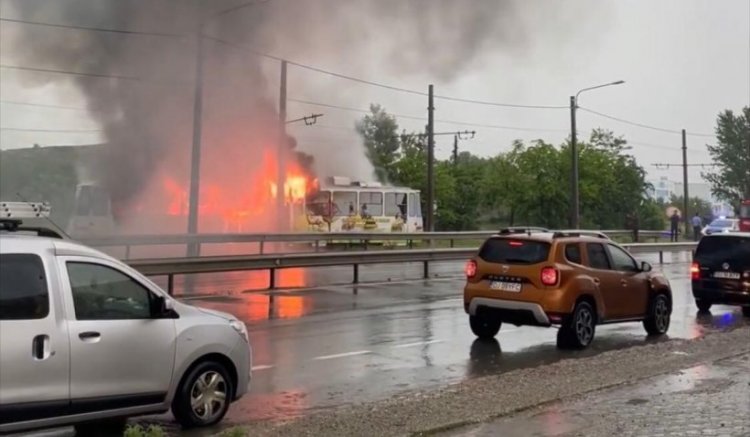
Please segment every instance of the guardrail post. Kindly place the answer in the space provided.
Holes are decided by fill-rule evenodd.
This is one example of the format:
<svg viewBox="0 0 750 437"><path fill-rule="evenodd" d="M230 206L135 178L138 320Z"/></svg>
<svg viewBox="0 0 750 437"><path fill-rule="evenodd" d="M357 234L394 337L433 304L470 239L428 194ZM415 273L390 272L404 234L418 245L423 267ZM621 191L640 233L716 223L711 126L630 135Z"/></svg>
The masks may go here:
<svg viewBox="0 0 750 437"><path fill-rule="evenodd" d="M454 239L450 239L450 248L454 248Z"/></svg>
<svg viewBox="0 0 750 437"><path fill-rule="evenodd" d="M430 276L429 269L429 263L428 261L424 261L423 264L423 278L425 279L429 279L429 274Z"/></svg>
<svg viewBox="0 0 750 437"><path fill-rule="evenodd" d="M364 241L363 239L364 249L364 250L368 250L368 246L369 240L365 239Z"/></svg>
<svg viewBox="0 0 750 437"><path fill-rule="evenodd" d="M259 254L264 254L264 242L262 239L259 243Z"/></svg>
<svg viewBox="0 0 750 437"><path fill-rule="evenodd" d="M359 264L353 264L353 284L358 284L359 282Z"/></svg>
<svg viewBox="0 0 750 437"><path fill-rule="evenodd" d="M314 245L316 254L318 251L319 253L320 243L319 245L320 241L319 240L315 240Z"/></svg>
<svg viewBox="0 0 750 437"><path fill-rule="evenodd" d="M169 274L168 277L168 283L167 287L168 295L173 296L174 294L174 276L173 274Z"/></svg>
<svg viewBox="0 0 750 437"><path fill-rule="evenodd" d="M130 259L130 245L126 245L125 248L125 258L126 260Z"/></svg>
<svg viewBox="0 0 750 437"><path fill-rule="evenodd" d="M662 265L664 264L663 253L664 252L660 250L659 253L659 264Z"/></svg>
<svg viewBox="0 0 750 437"><path fill-rule="evenodd" d="M275 269L271 268L269 271L269 289L273 291L276 287L276 280Z"/></svg>
<svg viewBox="0 0 750 437"><path fill-rule="evenodd" d="M410 250L411 249L413 248L413 240L409 239L407 242L407 244Z"/></svg>

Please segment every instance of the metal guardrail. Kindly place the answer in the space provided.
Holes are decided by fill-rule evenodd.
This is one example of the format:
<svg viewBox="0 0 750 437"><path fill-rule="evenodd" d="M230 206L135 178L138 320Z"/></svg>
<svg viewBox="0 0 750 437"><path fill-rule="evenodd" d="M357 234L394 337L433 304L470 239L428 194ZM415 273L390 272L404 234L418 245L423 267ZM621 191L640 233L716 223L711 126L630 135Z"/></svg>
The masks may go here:
<svg viewBox="0 0 750 437"><path fill-rule="evenodd" d="M174 290L174 276L180 274L214 273L236 271L261 270L270 270L270 289L275 288L275 273L276 269L314 267L349 266L353 267L353 283L359 283L359 266L367 264L410 263L423 262L423 278L429 278L429 263L439 261L454 261L468 259L476 253L476 248L453 248L451 249L424 249L319 253L266 254L230 256L217 256L181 258L145 259L128 261L130 265L147 276L168 276L168 291L171 295ZM663 263L663 252L693 251L697 243L643 243L622 245L633 253L659 253L661 263Z"/></svg>
<svg viewBox="0 0 750 437"><path fill-rule="evenodd" d="M426 241L449 241L452 249L457 241L466 240L485 239L497 233L493 231L466 231L460 232L387 233L365 232L305 233L278 233L272 234L250 233L165 234L95 237L81 238L77 240L86 245L99 248L110 247L125 247L125 259L130 259L130 247L139 246L184 245L197 245L200 254L200 244L259 243L259 254L264 254L266 244L273 243L312 243L317 253L323 243L343 242L361 244L365 249L374 242L405 242L408 247L412 248L415 242ZM609 237L633 235L633 231L625 230L603 230ZM663 231L639 231L639 235L646 238L658 238L664 236Z"/></svg>

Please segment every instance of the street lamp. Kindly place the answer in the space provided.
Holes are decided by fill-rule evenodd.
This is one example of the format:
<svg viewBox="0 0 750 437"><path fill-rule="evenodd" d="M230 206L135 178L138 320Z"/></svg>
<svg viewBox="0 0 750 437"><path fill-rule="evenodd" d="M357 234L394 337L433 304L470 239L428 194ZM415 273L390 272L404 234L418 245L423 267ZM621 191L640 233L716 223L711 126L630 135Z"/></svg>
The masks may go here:
<svg viewBox="0 0 750 437"><path fill-rule="evenodd" d="M571 206L570 225L572 229L580 229L580 209L579 205L580 201L579 194L579 159L577 147L576 128L576 115L578 96L583 92L605 87L623 84L626 82L622 80L582 89L577 92L575 96L570 96L571 126L571 157L572 163L571 186Z"/></svg>

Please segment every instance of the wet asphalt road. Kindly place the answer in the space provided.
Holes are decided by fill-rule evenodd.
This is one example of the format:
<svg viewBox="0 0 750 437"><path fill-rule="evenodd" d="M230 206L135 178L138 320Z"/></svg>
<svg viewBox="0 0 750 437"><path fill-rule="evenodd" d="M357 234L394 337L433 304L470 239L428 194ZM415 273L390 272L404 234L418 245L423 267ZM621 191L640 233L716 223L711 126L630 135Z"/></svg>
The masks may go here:
<svg viewBox="0 0 750 437"><path fill-rule="evenodd" d="M479 342L471 333L462 304L461 263L447 263L432 269L440 277L428 281L403 279L420 277L422 265L374 266L369 271L373 278L391 278L391 282L379 282L353 288L349 285L317 287L274 292L257 292L193 299L191 303L232 313L247 322L254 351L253 376L250 393L231 408L224 425L228 426L266 419L287 419L334 406L382 399L407 390L431 388L459 382L467 378L545 364L565 358L576 358L663 339L648 339L640 322L598 327L595 341L587 351L572 352L556 350L556 329L503 326L495 342ZM668 338L696 338L710 330L725 329L746 324L738 308L715 306L711 315L698 316L690 290L687 258L673 258L674 263L660 267L671 281L674 295L674 311ZM331 281L349 270L307 273L306 282ZM217 285L225 292L235 293L249 282L240 275ZM640 259L655 261L646 255Z"/></svg>

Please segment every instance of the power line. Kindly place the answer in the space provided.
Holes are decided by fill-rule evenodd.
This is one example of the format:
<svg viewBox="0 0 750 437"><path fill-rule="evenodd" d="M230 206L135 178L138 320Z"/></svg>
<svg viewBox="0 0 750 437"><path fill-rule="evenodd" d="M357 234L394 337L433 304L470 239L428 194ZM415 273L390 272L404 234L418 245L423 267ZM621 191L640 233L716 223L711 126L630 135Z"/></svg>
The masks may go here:
<svg viewBox="0 0 750 437"><path fill-rule="evenodd" d="M663 170L668 169L674 167L678 167L682 168L685 167L699 167L703 168L716 166L718 164L708 163L686 164L664 163L653 163L652 166L658 169Z"/></svg>
<svg viewBox="0 0 750 437"><path fill-rule="evenodd" d="M203 37L213 41L221 43L245 51L254 55L278 61L285 61L290 65L338 78L394 91L427 97L428 93L421 91L386 84L352 76L282 58L282 57L261 52L240 44L235 43L216 37L204 34ZM434 98L443 100L466 103L500 107L531 109L568 109L568 106L543 105L529 105L495 102L471 99L440 95L435 95Z"/></svg>
<svg viewBox="0 0 750 437"><path fill-rule="evenodd" d="M631 121L613 116L583 107L579 107L580 110L605 118L634 126L672 134L681 134L680 130L669 129L645 124ZM687 133L687 135L691 136L710 137L712 138L716 136L712 134L698 133Z"/></svg>
<svg viewBox="0 0 750 437"><path fill-rule="evenodd" d="M567 130L561 129L539 128L519 127L490 124L478 123L441 119L436 119L435 122L450 124L477 127L483 127L497 129L538 132L567 132ZM364 109L329 104L298 99L290 98L288 100L293 102L347 111L368 114L372 112ZM393 117L417 120L422 121L426 121L427 117L408 115L393 113Z"/></svg>
<svg viewBox="0 0 750 437"><path fill-rule="evenodd" d="M135 35L169 37L183 37L186 36L182 34L166 33L160 32L138 31L92 27L71 25L67 25L32 21L6 18L0 18L0 21L13 23L56 28L71 29L87 31L133 35Z"/></svg>
<svg viewBox="0 0 750 437"><path fill-rule="evenodd" d="M28 102L23 102L4 100L0 100L0 103L5 104L17 105L21 106L40 107L47 108L64 109L69 110L88 111L88 108L70 106L60 105L45 104Z"/></svg>
<svg viewBox="0 0 750 437"><path fill-rule="evenodd" d="M86 77L102 78L135 81L141 81L142 79L136 77L108 74L90 73L61 70L30 67L4 64L0 64L0 68L17 70L37 72L70 75Z"/></svg>
<svg viewBox="0 0 750 437"><path fill-rule="evenodd" d="M73 129L43 129L23 128L1 127L0 128L1 131L27 132L35 132L58 133L97 133L104 132L100 129L90 130L86 129L82 129L77 130Z"/></svg>

